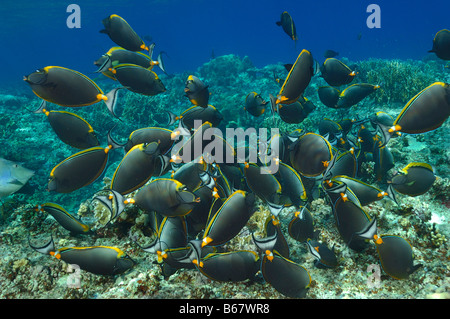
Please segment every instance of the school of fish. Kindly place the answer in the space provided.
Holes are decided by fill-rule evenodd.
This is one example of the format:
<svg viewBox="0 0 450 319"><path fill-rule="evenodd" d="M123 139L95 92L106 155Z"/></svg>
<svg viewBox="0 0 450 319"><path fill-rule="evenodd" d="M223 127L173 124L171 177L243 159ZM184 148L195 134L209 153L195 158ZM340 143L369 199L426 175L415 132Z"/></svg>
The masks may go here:
<svg viewBox="0 0 450 319"><path fill-rule="evenodd" d="M184 94L193 105L179 115L168 111L169 123L163 127L143 127L132 132L124 145L113 139L110 131L106 145L102 145L89 122L72 112L51 110L51 104L74 109L95 104L105 104L112 117L117 121L116 106L120 102L119 91L124 90L148 96L160 94L168 90L153 69L156 65L164 73L163 51L153 60L154 43L147 45L121 16L113 14L102 20L105 29L100 32L108 36L115 45L94 63L102 74L119 85L109 92L104 92L93 80L81 73L61 66L46 66L23 78L42 103L35 113L44 114L59 139L78 150L59 163L49 173L48 191L67 194L93 183L106 170L110 153L124 150L124 155L113 175L109 189L100 191L94 198L111 212L109 223L113 223L128 205L135 205L148 216L156 240L146 247L136 242L142 250L156 255L165 278L180 269L196 269L211 280L222 281L264 280L286 297L301 298L306 297L312 281L307 269L292 259L285 236L289 236L305 246L316 260L315 266L324 269L337 267L339 259L330 244L318 241L318 233L309 206L312 200L322 197L331 206L336 226L342 240L348 248L362 254L369 245L375 245L383 271L394 279L407 279L423 265L415 263L411 245L405 238L391 234L385 234L377 226L377 219L367 213L365 206L375 201L388 200L396 201L396 196L418 196L427 192L436 179L432 166L426 163L411 162L386 182L386 174L394 165L394 159L387 146L390 140L406 134L421 134L438 129L450 116L450 85L439 81L425 88L410 99L395 119L382 111L362 119L343 119L338 122L324 117L318 127L309 131L300 129L271 136L266 155L251 163L247 158L237 160L237 149L219 136L214 136L214 145L229 150L236 160L232 163L211 163L206 147L189 162L179 161L184 154L192 151L195 139L202 136L207 129L216 127L224 120L219 108L209 104L209 86L196 76L190 75L186 80ZM266 100L257 92L250 92L245 99L243 110L256 118L269 112L274 119L277 115L286 123L299 124L317 107L303 94L314 76L321 76L329 84L318 89L318 97L325 107L339 109L354 106L381 87L379 83L352 83L357 72L336 58L339 53L329 50L325 54L326 59L321 66L307 49L302 49L293 64L284 65L289 73L285 79L275 78L281 88ZM56 247L53 238L41 245L36 245L30 237L29 244L36 251L79 266L82 270L104 276L122 274L137 263L118 247L108 246L74 247ZM238 235L255 212L257 198L270 208L271 216L265 223L265 237L252 236L256 250L227 251L223 246ZM0 164L0 197L6 197L19 189L32 177L33 172L16 163L1 159ZM60 226L75 234L91 235L93 230L59 204L50 202L37 205L36 210L53 216ZM441 30L434 37L432 50L439 59L450 60L450 30ZM374 161L376 178L385 189L365 183L359 175L359 168L366 161ZM284 11L277 24L294 42L299 40L292 17ZM285 207L295 207L295 213L289 216L288 234L283 233L280 223L280 215ZM268 170L268 161L276 161L277 169ZM196 120L201 120L202 126L196 126ZM190 137L185 139L183 132L188 132Z"/></svg>

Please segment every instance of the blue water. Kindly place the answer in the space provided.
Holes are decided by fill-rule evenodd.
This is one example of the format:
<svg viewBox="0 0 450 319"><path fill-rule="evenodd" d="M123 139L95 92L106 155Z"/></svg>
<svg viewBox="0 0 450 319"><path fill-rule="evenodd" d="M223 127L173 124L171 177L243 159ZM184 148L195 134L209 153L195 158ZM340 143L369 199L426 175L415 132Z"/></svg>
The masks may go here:
<svg viewBox="0 0 450 319"><path fill-rule="evenodd" d="M231 0L226 1L196 0L145 1L141 0L125 1L114 0L104 1L80 0L60 1L40 0L2 0L0 8L2 59L1 84L20 84L22 76L48 65L65 66L92 76L94 69L93 62L115 44L106 35L98 32L103 28L101 20L111 14L117 14L126 19L140 36L151 36L156 45L155 52L166 51L168 56L165 62L168 74L195 70L210 59L213 50L216 56L233 53L242 57L248 55L255 66L260 67L277 62L292 63L302 48L310 50L319 62L323 61L323 52L328 49L338 51L342 57L357 61L372 57L377 58L423 59L431 47L434 34L441 29L449 27L450 2L442 0L410 1L353 0L349 1L307 1L267 0L253 1ZM296 45L275 23L286 9L291 15L295 22L299 39ZM72 3L78 4L81 9L81 29L69 29L66 24L67 16L66 7ZM367 27L366 20L370 13L365 12L370 3L379 4L381 11L381 29L371 29Z"/></svg>
<svg viewBox="0 0 450 319"><path fill-rule="evenodd" d="M436 59L438 63L421 63L422 69L417 73L414 63L404 63L397 67L398 74L385 84L380 82L385 100L367 100L350 109L336 110L323 106L318 97L316 88L326 81L316 75L307 96L318 106L309 118L295 128L318 132L318 122L324 117L339 121L343 116L361 119L381 109L397 117L402 99L406 102L433 81L448 81L449 68L441 68L446 62L429 53L434 36L440 29L450 29L450 0L411 1L399 0L351 0L347 1L293 0L226 1L210 0L0 0L0 42L1 46L0 97L0 157L23 163L25 167L35 170L35 174L21 190L5 199L0 216L1 234L14 234L15 248L7 242L6 235L0 239L0 256L4 257L6 251L15 257L0 263L0 282L13 278L14 282L0 285L0 297L43 297L34 291L24 291L35 284L21 286L23 282L40 280L35 272L27 269L18 276L9 274L13 261L26 257L35 266L48 256L35 257L26 243L30 232L46 234L60 226L44 222L45 215L32 211L30 207L47 202L59 203L75 216L81 206L92 206L93 195L106 186L103 177L111 178L123 155L119 149L109 152L108 166L96 182L70 193L47 192L49 174L54 166L78 151L58 140L44 115L28 112L37 108L40 100L21 78L45 66L60 66L79 71L96 80L100 79L103 91L119 84L95 72L94 62L116 44L105 34L98 32L104 28L102 20L114 13L123 17L146 42L156 44L153 59L163 50L167 74L177 74L173 77L160 76L168 91L154 99L123 91L118 95L122 121L113 118L101 102L96 108L63 108L87 119L93 126L105 147L107 129L118 123L112 135L123 143L133 130L151 125L167 127L165 110L178 114L192 105L183 93L185 80L213 57L231 54L248 57L257 68L279 63L293 63L302 49L308 49L319 63L324 62L324 50L333 50L357 65L361 61L373 58L408 60ZM378 294L363 287L364 268L380 261L373 245L368 252L340 255L353 261L338 266L335 277L322 274L308 262L315 284L308 297L319 298L328 292L330 297L399 298L419 298L436 292L448 273L448 244L433 242L431 222L425 217L445 221L436 228L449 239L448 162L448 122L443 128L415 137L392 139L392 152L395 162L392 173L412 162L425 162L437 168L435 174L443 178L427 195L408 201L406 195L400 195L402 207L387 205L378 211L378 206L368 207L368 214L380 220L380 232L401 236L412 241L418 261L426 265L410 280L397 285L384 275L383 285L386 289ZM268 72L245 72L236 75L239 81L229 81L229 64L224 63L225 81L213 74L204 81L211 86L211 100L224 116L221 126L251 125L264 127L277 122L282 130L292 129L267 109L263 117L254 118L243 111L244 98L252 90L259 90L265 101L280 88ZM95 245L99 243L127 247L132 235L140 233L141 220L131 227L136 211L109 228L112 223L91 237L77 238L77 245ZM322 238L345 249L345 243L332 224L333 217L321 208L329 202L315 203L316 230L322 231ZM283 11L288 11L294 19L298 36L297 43L290 39L276 23ZM83 293L83 297L112 298L107 293L111 282L94 280ZM66 7L76 3L81 9L81 28L68 28ZM370 4L377 4L381 10L381 27L372 29L366 23L370 13L366 11ZM361 177L384 190L387 186L384 179L376 182L369 164L361 170ZM61 296L60 278L53 280L50 298L80 298L75 293ZM180 296L178 289L162 289L151 297ZM306 249L295 247L293 259L304 262ZM147 260L142 251L137 249L130 253L136 260ZM93 206L84 218L89 222L97 218ZM261 288L258 283L246 287L255 296ZM140 272L155 266L145 261L138 266ZM204 291L188 280L185 286L194 291ZM368 62L359 78L368 78ZM409 71L416 72L417 77L405 78ZM376 157L369 154L364 160L366 164ZM336 289L329 284L329 278L334 278ZM51 271L54 279L63 273ZM113 289L128 294L128 288ZM384 69L379 79L388 78ZM4 94L17 95L17 99L12 99ZM384 172L387 182L392 175ZM55 237L65 235L57 230ZM380 65L393 63L382 60ZM137 293L130 297L147 296ZM357 127L352 137L355 141Z"/></svg>

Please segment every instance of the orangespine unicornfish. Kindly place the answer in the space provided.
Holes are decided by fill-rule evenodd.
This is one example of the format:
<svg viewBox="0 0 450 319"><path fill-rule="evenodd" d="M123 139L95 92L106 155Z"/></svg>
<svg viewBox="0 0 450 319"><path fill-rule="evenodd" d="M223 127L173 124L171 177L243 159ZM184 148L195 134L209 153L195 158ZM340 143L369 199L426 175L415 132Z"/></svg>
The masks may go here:
<svg viewBox="0 0 450 319"><path fill-rule="evenodd" d="M290 104L296 102L300 97L303 93L309 84L314 73L314 61L312 56L310 52L306 50L302 50L294 64L290 70L287 77L284 82L279 93L275 102L277 104Z"/></svg>
<svg viewBox="0 0 450 319"><path fill-rule="evenodd" d="M200 120L204 122L210 122L213 127L217 127L222 122L223 116L217 108L212 105L208 105L206 108L198 106L193 106L184 111L178 116L168 110L167 112L169 116L169 121L168 125L173 125L176 121L180 120L183 127L189 130L193 130L195 125L194 124L195 120Z"/></svg>
<svg viewBox="0 0 450 319"><path fill-rule="evenodd" d="M276 25L282 27L284 31L292 40L297 41L298 37L296 32L296 28L293 20L289 13L285 11L281 14L280 21L276 21Z"/></svg>
<svg viewBox="0 0 450 319"><path fill-rule="evenodd" d="M248 163L244 165L243 171L248 186L254 194L261 198L263 201L267 201L271 203L277 204L281 204L281 194L282 190L281 185L275 176L269 170L266 166L259 166L254 163Z"/></svg>
<svg viewBox="0 0 450 319"><path fill-rule="evenodd" d="M266 106L268 102L263 99L258 93L254 92L251 92L246 96L244 110L245 110L253 116L258 117L264 114L266 109Z"/></svg>
<svg viewBox="0 0 450 319"><path fill-rule="evenodd" d="M209 86L204 84L199 78L193 75L189 75L188 79L186 80L185 87L184 91L186 96L195 106L199 106L205 108L209 105L208 104L210 94L208 88Z"/></svg>
<svg viewBox="0 0 450 319"><path fill-rule="evenodd" d="M172 217L179 216L183 216L191 212L194 206L199 202L199 198L195 196L192 192L188 190L186 186L173 179L159 178L152 181L140 189L133 198L128 201L129 203L133 203L145 211L155 211L165 216Z"/></svg>
<svg viewBox="0 0 450 319"><path fill-rule="evenodd" d="M327 59L328 58L333 58L339 55L339 54L340 53L333 50L328 50L330 49L326 50L324 53L324 57Z"/></svg>
<svg viewBox="0 0 450 319"><path fill-rule="evenodd" d="M216 199L211 208L209 220L202 238L202 247L207 245L214 246L221 245L227 242L236 236L246 224L254 212L253 206L254 202L254 196L252 193L248 193L238 190L232 194L222 203L222 199Z"/></svg>
<svg viewBox="0 0 450 319"><path fill-rule="evenodd" d="M69 264L76 265L83 270L98 275L114 276L125 272L133 267L135 263L127 254L117 247L101 246L79 247L66 247L56 250L54 244L53 237L47 244L38 247L31 244L30 239L29 242L30 247L36 251L43 254L48 254Z"/></svg>
<svg viewBox="0 0 450 319"><path fill-rule="evenodd" d="M270 251L277 250L280 254L282 256L286 258L290 258L290 251L289 246L285 237L281 229L280 219L272 215L266 218L265 227L266 237L262 238L257 238L252 231L252 238L253 242L260 252Z"/></svg>
<svg viewBox="0 0 450 319"><path fill-rule="evenodd" d="M100 33L104 33L108 35L112 41L121 47L131 51L138 51L145 50L149 51L149 49L144 42L131 27L123 18L115 14L113 14L102 20L105 29L101 30Z"/></svg>
<svg viewBox="0 0 450 319"><path fill-rule="evenodd" d="M372 125L372 127L376 129L378 124L380 124L388 127L392 127L393 125L394 119L392 116L385 112L381 111L379 111L369 117L368 119Z"/></svg>
<svg viewBox="0 0 450 319"><path fill-rule="evenodd" d="M52 103L67 107L79 107L91 105L103 100L111 114L115 115L114 110L116 102L117 91L122 88L116 88L105 94L96 83L86 76L76 71L67 68L56 66L48 66L38 70L23 78L28 83L35 94L42 99Z"/></svg>
<svg viewBox="0 0 450 319"><path fill-rule="evenodd" d="M393 123L392 127L380 126L384 139L383 145L387 143L394 132L399 132L411 134L416 134L425 133L439 128L447 119L450 115L450 85L442 82L435 82L417 94L407 103Z"/></svg>
<svg viewBox="0 0 450 319"><path fill-rule="evenodd" d="M278 251L274 250L272 251L266 250L262 259L261 270L264 278L272 287L285 296L293 298L305 298L311 284L311 278L306 268L295 262L280 255Z"/></svg>
<svg viewBox="0 0 450 319"><path fill-rule="evenodd" d="M219 175L217 176L218 175L213 176L212 173L208 172L210 171L210 165L208 165L207 170L198 172L198 175L201 181L201 185L199 186L205 186L211 190L215 190L214 189L216 186L217 185L216 180ZM220 172L220 168L216 168L213 170L215 170L214 174L217 174L215 173L216 171Z"/></svg>
<svg viewBox="0 0 450 319"><path fill-rule="evenodd" d="M174 217L164 217L159 226L157 233L157 237L154 242L147 246L141 246L138 244L140 248L147 252L157 254L157 259L160 264L163 260L163 259L168 257L167 250L172 249L186 247L187 243L187 229L185 220L183 216L178 216Z"/></svg>
<svg viewBox="0 0 450 319"><path fill-rule="evenodd" d="M190 162L183 165L173 174L172 178L178 181L183 184L191 191L195 190L202 185L203 181L201 177L201 174L206 172L207 168L206 162L200 159L196 160Z"/></svg>
<svg viewBox="0 0 450 319"><path fill-rule="evenodd" d="M357 138L357 143L362 152L373 152L375 147L376 139L376 134L375 134L367 127L363 125L361 125L359 131L358 129Z"/></svg>
<svg viewBox="0 0 450 319"><path fill-rule="evenodd" d="M110 214L110 219L108 223L115 220L124 210L125 209L125 205L128 204L128 200L125 201L123 195L118 192L117 192L113 190L109 189L105 191L107 191L111 193L108 195L98 195L93 198L93 202L95 200L99 202L109 210Z"/></svg>
<svg viewBox="0 0 450 319"><path fill-rule="evenodd" d="M213 163L212 166L215 167L213 173L218 175L216 179L216 185L220 186L223 196L219 197L227 197L233 193L233 189L244 189L245 179L240 168L241 167L223 164L219 164Z"/></svg>
<svg viewBox="0 0 450 319"><path fill-rule="evenodd" d="M203 158L205 151L206 146L203 145L202 142L204 138L204 132L211 128L212 124L208 122L203 123L195 129L192 135L184 128L180 127L174 130L174 134L182 135L182 140L174 145L171 151L171 161L173 169L178 170L181 164L190 162L195 159Z"/></svg>
<svg viewBox="0 0 450 319"><path fill-rule="evenodd" d="M281 186L282 194L286 195L294 206L299 207L305 202L307 201L307 194L300 175L290 166L282 162L279 162L278 169L278 179Z"/></svg>
<svg viewBox="0 0 450 319"><path fill-rule="evenodd" d="M358 164L354 149L350 150L342 153L333 157L333 159L327 168L327 169L323 175L324 179L330 179L335 176L342 175L352 177L356 177L358 169Z"/></svg>
<svg viewBox="0 0 450 319"><path fill-rule="evenodd" d="M139 52L130 51L120 47L113 47L106 53L101 58L93 63L100 68L95 72L103 72L106 76L111 75L115 81L114 75L111 71L114 66L121 64L134 64L148 69L152 69L157 64L163 72L164 71L162 62L161 53L158 57L158 61L153 61L151 54L155 45L154 42L150 47L150 53L149 55Z"/></svg>
<svg viewBox="0 0 450 319"><path fill-rule="evenodd" d="M351 85L341 92L337 104L337 108L348 108L360 102L365 98L381 87L379 85L375 85L364 83L358 83Z"/></svg>
<svg viewBox="0 0 450 319"><path fill-rule="evenodd" d="M290 162L292 167L302 175L309 177L317 176L323 173L326 169L333 157L331 147L328 141L320 135L313 133L306 133L299 138L294 143L289 146L290 152Z"/></svg>
<svg viewBox="0 0 450 319"><path fill-rule="evenodd" d="M277 104L275 103L271 105L276 104L276 108L275 112L279 114L280 118L285 122L291 124L299 124L315 109L315 105L309 100L301 96L296 102L289 104Z"/></svg>
<svg viewBox="0 0 450 319"><path fill-rule="evenodd" d="M112 72L117 80L127 89L133 92L144 95L149 96L153 96L162 93L166 91L165 87L161 80L155 72L137 65L131 64L120 64L113 67Z"/></svg>
<svg viewBox="0 0 450 319"><path fill-rule="evenodd" d="M48 185L48 190L60 193L69 193L92 183L103 173L107 164L110 151L121 146L115 143L110 137L108 132L108 147L94 147L83 150L67 158L54 167L50 173Z"/></svg>
<svg viewBox="0 0 450 319"><path fill-rule="evenodd" d="M204 134L203 137L206 140L211 140L211 143L208 143L203 149L202 159L208 163L211 163L221 156L223 156L227 159L225 161L229 160L239 164L239 159L244 159L244 161L248 161L248 156L249 152L247 152L249 146L237 146L236 148L220 134L218 130L213 130L211 135L210 132ZM245 148L242 152L241 148ZM231 160L232 157L235 160Z"/></svg>
<svg viewBox="0 0 450 319"><path fill-rule="evenodd" d="M443 60L450 60L450 31L446 29L443 29L436 33L436 34L433 40L433 45L432 49L427 52L432 52L436 54L436 56Z"/></svg>
<svg viewBox="0 0 450 319"><path fill-rule="evenodd" d="M207 256L208 254L217 252L217 248L210 246L202 246L202 239L193 239L188 242L187 247L189 249L184 256L174 256L174 258L179 265L188 265L188 267L194 266L194 268L202 267L202 263L201 259Z"/></svg>
<svg viewBox="0 0 450 319"><path fill-rule="evenodd" d="M331 86L338 86L350 84L353 80L355 78L356 72L350 69L349 67L339 60L334 58L327 58L324 62L321 68L321 74L325 81Z"/></svg>
<svg viewBox="0 0 450 319"><path fill-rule="evenodd" d="M193 249L189 246L185 246L187 247L182 247L167 249L163 252L162 257L162 263L159 263L163 277L167 279L172 275L179 269L195 269L196 267L194 263L190 262L186 262L181 259L186 256ZM182 260L181 262L178 260Z"/></svg>
<svg viewBox="0 0 450 319"><path fill-rule="evenodd" d="M34 174L34 171L24 167L20 164L0 157L0 199L10 195L22 188Z"/></svg>
<svg viewBox="0 0 450 319"><path fill-rule="evenodd" d="M188 227L188 234L194 236L198 234L201 230L205 229L208 219L210 208L212 204L214 199L221 197L215 187L212 189L205 185L203 185L194 190L193 189L193 194L201 199L198 204L194 206L191 212L185 216Z"/></svg>
<svg viewBox="0 0 450 319"><path fill-rule="evenodd" d="M147 144L138 144L128 151L119 164L116 169L111 180L111 189L117 191L123 195L128 194L141 187L153 176L158 176L162 175L168 166L169 162L169 158L160 153L159 144L160 143L154 142Z"/></svg>
<svg viewBox="0 0 450 319"><path fill-rule="evenodd" d="M127 152L136 145L144 143L148 144L154 142L158 142L161 154L167 154L173 146L174 142L172 138L173 131L171 130L159 127L147 127L145 128L141 128L134 131L130 134L126 143L124 146L124 151Z"/></svg>
<svg viewBox="0 0 450 319"><path fill-rule="evenodd" d="M277 250L282 256L286 258L290 258L290 249L287 241L285 237L282 229L280 220L276 217L272 215L266 218L265 227L266 234L268 238L275 236L276 240L274 244L270 250ZM254 242L255 240L254 236L253 238ZM257 245L260 249L262 248Z"/></svg>
<svg viewBox="0 0 450 319"><path fill-rule="evenodd" d="M370 217L360 204L356 204L354 200L348 200L349 194L356 198L356 196L348 187L345 194L337 199L334 204L333 207L336 224L339 232L342 238L349 248L359 252L365 249L367 243L357 235L360 232L368 226L371 221Z"/></svg>
<svg viewBox="0 0 450 319"><path fill-rule="evenodd" d="M48 213L64 228L74 234L85 234L90 233L90 227L86 224L81 221L70 214L61 206L57 204L53 203L44 203L36 207L36 210Z"/></svg>
<svg viewBox="0 0 450 319"><path fill-rule="evenodd" d="M326 106L332 108L338 108L337 105L341 92L338 89L331 86L322 86L318 88L318 95L321 102Z"/></svg>
<svg viewBox="0 0 450 319"><path fill-rule="evenodd" d="M332 180L323 180L322 185L325 190L329 200L330 200L331 206L334 212L335 205L338 199L342 199L345 203L347 201L351 201L358 206L362 206L359 200L354 193L354 192L349 189L346 184L340 181L334 179Z"/></svg>
<svg viewBox="0 0 450 319"><path fill-rule="evenodd" d="M196 262L197 269L204 275L210 279L215 281L226 282L240 282L249 279L254 280L260 266L259 256L255 252L246 250L238 250L240 251L235 251L219 253L211 253L207 255L198 262Z"/></svg>
<svg viewBox="0 0 450 319"><path fill-rule="evenodd" d="M380 260L381 265L385 273L386 273L391 277L395 279L408 279L410 275L420 268L423 264L414 264L414 257L411 244L405 239L399 236L393 235L377 235L377 223L375 218L368 226L367 228L358 234L358 236L364 239L370 239L375 243Z"/></svg>
<svg viewBox="0 0 450 319"><path fill-rule="evenodd" d="M312 112L316 109L316 105L310 100L303 96L304 97L299 98L298 103L299 101L302 106L302 116L304 117L302 120L305 118Z"/></svg>
<svg viewBox="0 0 450 319"><path fill-rule="evenodd" d="M272 150L275 150L274 153L278 154L279 160L285 163L289 163L290 159L290 153L289 146L297 141L297 139L305 133L300 129L289 133L290 134L276 134L271 137L269 145L272 154Z"/></svg>
<svg viewBox="0 0 450 319"><path fill-rule="evenodd" d="M368 121L369 120L365 118L361 120L360 120L353 118L345 118L337 122L341 127L343 132L344 132L344 135L346 135L351 131L353 127L358 125L362 123L364 123Z"/></svg>
<svg viewBox="0 0 450 319"><path fill-rule="evenodd" d="M330 180L335 181L339 181L343 183L352 190L360 202L361 206L365 206L376 201L378 201L386 197L390 198L390 194L386 191L383 191L376 187L363 182L355 178L349 176L341 175L337 175Z"/></svg>
<svg viewBox="0 0 450 319"><path fill-rule="evenodd" d="M314 230L314 221L312 216L310 212L306 207L307 206L302 206L297 210L289 223L288 228L288 232L291 237L297 241L302 242L306 242L309 237L314 239L318 237L319 232Z"/></svg>
<svg viewBox="0 0 450 319"><path fill-rule="evenodd" d="M333 176L332 169L336 163L338 151L335 151L334 155L332 154L333 155L331 160L327 163L326 168L322 174L322 182L326 181L329 182L329 181ZM330 187L332 185L328 183Z"/></svg>
<svg viewBox="0 0 450 319"><path fill-rule="evenodd" d="M334 268L338 265L338 261L336 256L334 252L334 245L332 249L329 249L327 245L320 243L313 239L307 239L307 246L310 252L316 259L314 265L318 268Z"/></svg>
<svg viewBox="0 0 450 319"><path fill-rule="evenodd" d="M98 67L98 69L94 72L97 73L101 73L105 76L114 81L118 81L117 80L112 72L112 64L111 60L109 56L105 54L95 61L94 60L94 65Z"/></svg>
<svg viewBox="0 0 450 319"><path fill-rule="evenodd" d="M252 238L253 242L260 252L273 251L278 241L278 235L279 235L278 231L276 231L271 234L267 234L267 236L263 238L259 238L255 237L255 235L252 231ZM287 258L290 256L286 256ZM278 219L275 220L279 221Z"/></svg>
<svg viewBox="0 0 450 319"><path fill-rule="evenodd" d="M412 162L398 172L391 180L390 184L394 190L402 194L407 195L413 197L421 195L427 192L432 186L436 179L432 166L426 163Z"/></svg>
<svg viewBox="0 0 450 319"><path fill-rule="evenodd" d="M386 145L380 147L381 142L375 143L373 154L373 161L375 162L374 169L376 176L377 180L379 181L383 180L386 176L386 174L390 169L394 167L394 159L392 153Z"/></svg>
<svg viewBox="0 0 450 319"><path fill-rule="evenodd" d="M343 135L343 131L341 126L336 122L332 120L327 118L323 118L319 123L318 128L319 134L327 138L327 139L332 145L337 143L337 138L342 136Z"/></svg>
<svg viewBox="0 0 450 319"><path fill-rule="evenodd" d="M47 101L42 100L41 106L33 113L41 113L45 114L52 128L61 141L70 146L80 149L85 149L97 146L99 146L99 142L92 126L84 119L76 114L70 112L47 110Z"/></svg>
<svg viewBox="0 0 450 319"><path fill-rule="evenodd" d="M146 224L151 230L154 235L157 235L159 229L162 222L162 221L165 217L158 213L154 211L153 211L149 213L148 214L146 221ZM123 203L124 205L127 203Z"/></svg>

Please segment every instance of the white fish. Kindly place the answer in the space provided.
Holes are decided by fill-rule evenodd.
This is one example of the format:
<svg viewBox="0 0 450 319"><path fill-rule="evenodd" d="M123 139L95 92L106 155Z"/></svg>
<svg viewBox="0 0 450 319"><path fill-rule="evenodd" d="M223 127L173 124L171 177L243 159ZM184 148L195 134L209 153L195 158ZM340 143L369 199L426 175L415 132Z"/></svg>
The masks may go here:
<svg viewBox="0 0 450 319"><path fill-rule="evenodd" d="M27 182L34 174L34 171L26 168L15 162L0 158L0 198L3 198L12 194L22 188Z"/></svg>

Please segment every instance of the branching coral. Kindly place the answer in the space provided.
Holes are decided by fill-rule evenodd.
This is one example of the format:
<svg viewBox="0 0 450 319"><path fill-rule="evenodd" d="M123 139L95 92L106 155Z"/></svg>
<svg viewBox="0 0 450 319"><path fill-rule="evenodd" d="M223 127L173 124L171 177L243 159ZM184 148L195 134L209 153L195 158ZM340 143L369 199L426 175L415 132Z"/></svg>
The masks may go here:
<svg viewBox="0 0 450 319"><path fill-rule="evenodd" d="M437 80L437 75L440 71L439 66L435 64L418 61L386 60L380 59L371 59L359 62L358 67L359 77L360 81L373 84L377 84L382 87L372 96L376 103L405 103L423 89Z"/></svg>

